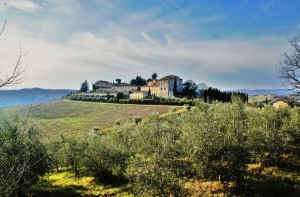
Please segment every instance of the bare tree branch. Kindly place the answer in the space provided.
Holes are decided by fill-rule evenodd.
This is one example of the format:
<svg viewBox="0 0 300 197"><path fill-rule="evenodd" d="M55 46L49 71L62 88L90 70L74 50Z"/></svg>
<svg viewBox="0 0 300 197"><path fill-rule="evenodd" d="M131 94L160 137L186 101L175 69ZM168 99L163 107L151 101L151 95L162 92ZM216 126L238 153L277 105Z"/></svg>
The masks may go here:
<svg viewBox="0 0 300 197"><path fill-rule="evenodd" d="M291 37L287 37L288 40L291 46L290 52L286 52L282 54L282 59L280 63L279 64L278 72L280 77L284 79L289 85L291 87L290 89L296 91L294 92L299 92L300 90L300 35L298 31L296 34Z"/></svg>
<svg viewBox="0 0 300 197"><path fill-rule="evenodd" d="M0 36L2 36L2 34L4 31L6 24L6 20L5 20L1 30L0 32Z"/></svg>
<svg viewBox="0 0 300 197"><path fill-rule="evenodd" d="M19 54L17 58L17 60L13 67L12 73L8 74L7 74L4 76L0 76L0 88L4 87L5 86L15 85L20 84L24 79L23 75L24 77L25 68L23 68L21 59L29 52L23 54L21 45L20 44ZM0 32L0 37L1 37L4 31L6 25L6 21L5 21Z"/></svg>
<svg viewBox="0 0 300 197"><path fill-rule="evenodd" d="M8 75L4 76L0 78L0 88L4 87L5 86L15 85L19 84L23 82L24 78L23 75L24 77L25 68L23 68L21 59L29 52L25 53L22 53L21 46L20 47L20 51L13 69L12 73Z"/></svg>

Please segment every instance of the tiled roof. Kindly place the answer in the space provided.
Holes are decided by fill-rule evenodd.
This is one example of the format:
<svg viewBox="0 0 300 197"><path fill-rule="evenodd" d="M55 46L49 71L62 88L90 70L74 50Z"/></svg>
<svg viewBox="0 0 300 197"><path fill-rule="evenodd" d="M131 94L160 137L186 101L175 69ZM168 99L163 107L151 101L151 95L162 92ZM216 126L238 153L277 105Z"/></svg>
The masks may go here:
<svg viewBox="0 0 300 197"><path fill-rule="evenodd" d="M290 103L289 102L287 99L281 98L277 98L270 101L271 104L275 103L279 101L282 101L286 103Z"/></svg>
<svg viewBox="0 0 300 197"><path fill-rule="evenodd" d="M164 80L172 79L177 78L181 79L177 76L173 75L169 75L167 76L166 76L160 79L159 81Z"/></svg>

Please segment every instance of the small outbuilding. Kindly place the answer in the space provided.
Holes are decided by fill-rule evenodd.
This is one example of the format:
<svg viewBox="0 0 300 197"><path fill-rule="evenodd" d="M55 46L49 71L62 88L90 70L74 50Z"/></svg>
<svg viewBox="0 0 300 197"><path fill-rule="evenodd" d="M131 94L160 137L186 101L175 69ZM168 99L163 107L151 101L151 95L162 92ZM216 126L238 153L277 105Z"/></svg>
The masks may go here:
<svg viewBox="0 0 300 197"><path fill-rule="evenodd" d="M289 106L289 101L281 98L277 99L271 101L272 106L274 106L276 108L285 107Z"/></svg>
<svg viewBox="0 0 300 197"><path fill-rule="evenodd" d="M148 95L148 91L136 91L130 94L130 99L141 99L146 98L150 95Z"/></svg>

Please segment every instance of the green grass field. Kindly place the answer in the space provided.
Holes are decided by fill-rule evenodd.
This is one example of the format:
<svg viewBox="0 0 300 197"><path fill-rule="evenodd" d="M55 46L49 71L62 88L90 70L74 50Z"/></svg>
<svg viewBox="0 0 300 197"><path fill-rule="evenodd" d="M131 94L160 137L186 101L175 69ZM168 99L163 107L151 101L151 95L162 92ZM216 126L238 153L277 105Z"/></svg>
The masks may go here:
<svg viewBox="0 0 300 197"><path fill-rule="evenodd" d="M133 105L115 104L103 103L85 102L75 101L61 100L57 101L35 104L33 106L27 105L9 108L0 109L1 120L9 119L18 116L25 118L29 115L29 123L39 129L44 139L50 139L59 137L62 133L65 136L74 136L86 133L92 130L93 127L99 127L101 130L109 128L113 126L116 120L120 120L121 124L127 122L132 122L133 116L140 116L145 119L149 114L157 112L162 115L168 112L172 106L140 105ZM177 108L183 108L182 106Z"/></svg>

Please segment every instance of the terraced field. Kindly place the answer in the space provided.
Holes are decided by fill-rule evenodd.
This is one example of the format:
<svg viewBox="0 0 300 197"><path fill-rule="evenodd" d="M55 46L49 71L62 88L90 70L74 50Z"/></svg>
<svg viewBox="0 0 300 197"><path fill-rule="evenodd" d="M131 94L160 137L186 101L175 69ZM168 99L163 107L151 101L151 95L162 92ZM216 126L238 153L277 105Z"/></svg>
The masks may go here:
<svg viewBox="0 0 300 197"><path fill-rule="evenodd" d="M62 134L66 136L73 135L77 135L89 132L94 127L98 127L101 129L105 129L113 126L116 120L120 120L121 123L132 122L132 116L140 116L144 118L155 111L161 114L167 113L172 106L137 105L127 105L119 104L97 103L62 100L59 101L55 101L37 104L32 105L34 106L27 105L9 108L0 109L1 120L9 119L18 116L25 118L29 115L29 123L35 125L41 132L44 139L51 138L56 138Z"/></svg>

